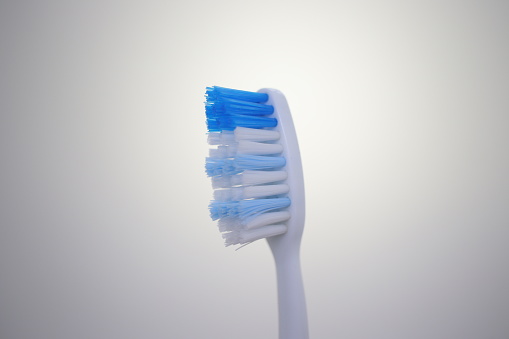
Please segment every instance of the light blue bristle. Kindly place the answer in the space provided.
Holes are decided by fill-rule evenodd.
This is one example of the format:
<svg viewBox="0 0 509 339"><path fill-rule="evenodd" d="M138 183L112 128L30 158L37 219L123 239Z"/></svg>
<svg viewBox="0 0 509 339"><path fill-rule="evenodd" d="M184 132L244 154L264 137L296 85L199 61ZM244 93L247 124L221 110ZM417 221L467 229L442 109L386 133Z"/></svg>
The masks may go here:
<svg viewBox="0 0 509 339"><path fill-rule="evenodd" d="M221 218L232 217L247 218L267 212L288 207L291 203L289 198L274 198L272 199L261 199L245 200L229 202L212 201L209 206L211 218L214 220Z"/></svg>
<svg viewBox="0 0 509 339"><path fill-rule="evenodd" d="M217 99L218 97L227 98L245 101L249 102L253 102L262 103L268 101L268 95L264 93L260 93L240 90L233 89L216 86L206 87L206 93L207 99L213 101Z"/></svg>
<svg viewBox="0 0 509 339"><path fill-rule="evenodd" d="M225 159L221 158L207 157L205 166L206 172L209 177L231 175L236 174L241 172L241 170L237 169L233 159Z"/></svg>
<svg viewBox="0 0 509 339"><path fill-rule="evenodd" d="M239 173L245 170L270 170L280 168L285 166L286 162L285 157L248 155L240 155L233 159L229 159L210 157L206 158L206 163L205 168L208 176L216 176L231 175Z"/></svg>

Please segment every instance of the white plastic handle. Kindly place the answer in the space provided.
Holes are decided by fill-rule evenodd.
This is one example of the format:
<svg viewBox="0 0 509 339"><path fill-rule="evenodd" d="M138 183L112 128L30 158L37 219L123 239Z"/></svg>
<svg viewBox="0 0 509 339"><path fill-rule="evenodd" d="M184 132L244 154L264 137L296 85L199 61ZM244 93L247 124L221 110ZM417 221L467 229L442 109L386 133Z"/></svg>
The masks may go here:
<svg viewBox="0 0 509 339"><path fill-rule="evenodd" d="M288 229L285 234L267 238L275 260L277 274L278 290L279 330L279 339L309 339L305 297L300 264L300 245L304 226L305 212L305 203L303 175L300 153L295 130L289 107L284 95L278 90L265 88L258 91L270 95L267 104L274 106L274 117L278 119L277 129L281 135L279 142L283 145L283 155L286 160L286 169L288 176L286 182L290 188L288 196L291 200L289 211L291 216L287 223Z"/></svg>

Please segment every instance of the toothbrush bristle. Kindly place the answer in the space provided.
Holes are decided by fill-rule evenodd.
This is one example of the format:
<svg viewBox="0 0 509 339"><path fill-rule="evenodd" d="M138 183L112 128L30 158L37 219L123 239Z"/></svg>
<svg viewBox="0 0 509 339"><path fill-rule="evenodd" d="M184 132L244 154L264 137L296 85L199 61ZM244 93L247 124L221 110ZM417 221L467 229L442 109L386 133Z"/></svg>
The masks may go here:
<svg viewBox="0 0 509 339"><path fill-rule="evenodd" d="M268 115L273 113L273 106L257 103L225 98L216 98L214 101L206 103L206 114L209 115L227 114L230 115L234 114L259 116Z"/></svg>
<svg viewBox="0 0 509 339"><path fill-rule="evenodd" d="M227 202L221 201L212 201L210 205L210 211L212 219L215 220L225 217L237 217L244 219L257 216L263 213L288 207L290 204L290 198L274 198L272 199L254 199L234 201Z"/></svg>
<svg viewBox="0 0 509 339"><path fill-rule="evenodd" d="M234 130L238 126L253 128L268 128L277 126L277 121L275 118L271 118L263 116L257 116L237 114L211 112L207 116L207 124L210 131L230 131Z"/></svg>
<svg viewBox="0 0 509 339"><path fill-rule="evenodd" d="M234 158L212 157L206 157L206 172L208 176L229 175L240 173L245 170L268 170L280 168L284 166L286 162L285 157L250 155L239 155Z"/></svg>
<svg viewBox="0 0 509 339"><path fill-rule="evenodd" d="M266 93L251 92L215 86L207 87L205 109L208 132L208 142L211 146L210 156L206 158L206 173L212 180L214 199L209 206L211 218L218 221L219 229L222 233L226 245L242 245L260 239L283 234L288 230L284 223L291 217L287 209L291 203L288 197L289 187L285 182L287 175L285 170L286 160L281 154L284 150L282 145L278 143L281 134L274 128L278 125L277 119L273 117L274 107L265 103L270 99Z"/></svg>
<svg viewBox="0 0 509 339"><path fill-rule="evenodd" d="M226 98L239 100L248 102L263 103L268 100L268 95L264 93L253 92L227 88L222 87L218 86L206 87L206 93L207 101L213 101L219 98Z"/></svg>

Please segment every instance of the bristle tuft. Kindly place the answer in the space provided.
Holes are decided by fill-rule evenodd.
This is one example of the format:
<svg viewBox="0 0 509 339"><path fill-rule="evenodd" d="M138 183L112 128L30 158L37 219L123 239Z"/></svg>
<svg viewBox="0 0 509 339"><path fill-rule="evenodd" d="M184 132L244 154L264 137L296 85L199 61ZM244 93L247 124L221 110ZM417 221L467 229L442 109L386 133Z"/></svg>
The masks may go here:
<svg viewBox="0 0 509 339"><path fill-rule="evenodd" d="M240 231L236 230L229 232L223 233L223 237L225 241L225 245L228 246L249 243L261 239L283 234L287 231L287 226L282 224L277 225L270 225L255 229L246 231Z"/></svg>
<svg viewBox="0 0 509 339"><path fill-rule="evenodd" d="M280 139L280 134L278 131L266 129L257 129L242 127L237 127L234 132L235 138L237 141L242 140L256 141L260 142L267 141L274 141Z"/></svg>
<svg viewBox="0 0 509 339"><path fill-rule="evenodd" d="M288 207L290 204L290 198L274 198L272 199L259 199L235 201L230 202L218 201L212 201L209 206L211 218L214 220L225 217L235 217L246 218L255 216L263 213Z"/></svg>
<svg viewBox="0 0 509 339"><path fill-rule="evenodd" d="M226 98L245 101L248 102L262 103L268 101L268 95L264 93L253 92L241 90L226 88L218 86L206 87L206 94L207 100L215 100L218 98Z"/></svg>
<svg viewBox="0 0 509 339"><path fill-rule="evenodd" d="M268 100L268 95L264 93L250 92L214 86L215 87L207 87L205 108L208 130L212 132L225 131L233 131L237 126L257 129L277 126L277 120L269 116L273 113L274 109L272 105L263 104Z"/></svg>
<svg viewBox="0 0 509 339"><path fill-rule="evenodd" d="M273 183L286 180L287 176L287 171L265 171L249 170L245 170L235 178L236 182L241 182L237 185L258 185L262 184Z"/></svg>
<svg viewBox="0 0 509 339"><path fill-rule="evenodd" d="M284 157L249 155L242 155L232 159L226 158L210 157L206 158L206 163L205 167L207 175L210 176L231 175L239 173L245 170L269 170L281 168L286 164L285 158Z"/></svg>

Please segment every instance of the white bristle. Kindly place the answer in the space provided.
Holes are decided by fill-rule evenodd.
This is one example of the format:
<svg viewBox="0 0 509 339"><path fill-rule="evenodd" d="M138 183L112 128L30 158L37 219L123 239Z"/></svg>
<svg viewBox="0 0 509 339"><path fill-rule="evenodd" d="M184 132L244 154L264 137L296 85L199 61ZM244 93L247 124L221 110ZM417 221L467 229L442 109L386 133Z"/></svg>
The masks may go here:
<svg viewBox="0 0 509 339"><path fill-rule="evenodd" d="M282 145L278 144L270 144L258 142L250 141L243 140L238 142L237 149L237 154L261 155L266 155L282 153L283 149Z"/></svg>
<svg viewBox="0 0 509 339"><path fill-rule="evenodd" d="M285 233L287 230L287 226L279 224L280 225L270 225L250 230L242 231L244 230L237 230L227 233L223 233L223 237L225 240L225 245L227 246L239 244L244 244L252 242L261 239L278 235Z"/></svg>
<svg viewBox="0 0 509 339"><path fill-rule="evenodd" d="M246 229L252 229L272 224L280 223L285 221L290 218L290 213L287 211L280 211L276 212L271 212L262 214L251 219L245 222L242 227ZM233 229L232 224L230 229Z"/></svg>
<svg viewBox="0 0 509 339"><path fill-rule="evenodd" d="M248 186L243 188L243 193L244 199L256 198L267 197L288 193L289 189L289 186L285 184L279 184L277 185L268 185L252 186Z"/></svg>
<svg viewBox="0 0 509 339"><path fill-rule="evenodd" d="M233 187L231 188L219 189L214 191L214 199L220 201L240 200L244 199L244 188L240 187Z"/></svg>
<svg viewBox="0 0 509 339"><path fill-rule="evenodd" d="M231 217L226 217L218 220L218 227L221 233L222 232L227 232L235 230L244 228L245 227L242 223L242 222L239 218Z"/></svg>
<svg viewBox="0 0 509 339"><path fill-rule="evenodd" d="M249 141L240 141L240 142L227 145L220 145L215 148L210 148L209 153L210 157L219 158L235 157L235 156L240 154L247 155L269 155L282 153L283 149L282 145L278 144L271 144Z"/></svg>
<svg viewBox="0 0 509 339"><path fill-rule="evenodd" d="M242 173L235 179L235 183L232 179L232 185L257 185L286 180L288 174L284 171L261 171L247 170Z"/></svg>
<svg viewBox="0 0 509 339"><path fill-rule="evenodd" d="M216 148L211 148L209 151L209 156L215 158L226 158L234 156L230 154L231 150L232 149L228 146L221 145Z"/></svg>
<svg viewBox="0 0 509 339"><path fill-rule="evenodd" d="M243 185L243 176L245 171L241 173L236 175L232 175L231 178L230 183L231 181L231 186L236 186Z"/></svg>
<svg viewBox="0 0 509 339"><path fill-rule="evenodd" d="M280 134L278 131L261 129L257 129L241 127L237 127L234 131L208 132L208 144L213 145L228 145L233 143L236 141L256 141L260 142L267 141L274 141L280 139Z"/></svg>
<svg viewBox="0 0 509 339"><path fill-rule="evenodd" d="M264 213L260 215L244 220L234 217L229 217L221 218L218 223L219 230L222 232L227 232L237 230L248 230L261 227L268 225L275 224L279 224L284 222L291 218L290 212L286 211L279 211L273 212Z"/></svg>
<svg viewBox="0 0 509 339"><path fill-rule="evenodd" d="M280 184L278 185L263 185L257 186L235 187L228 188L218 189L214 191L214 200L224 201L237 200L249 199L267 197L288 193L289 189L289 186L285 184Z"/></svg>
<svg viewBox="0 0 509 339"><path fill-rule="evenodd" d="M236 141L244 140L255 141L272 141L280 139L280 133L274 130L258 129L249 128L243 127L237 127L234 131Z"/></svg>
<svg viewBox="0 0 509 339"><path fill-rule="evenodd" d="M208 144L211 145L230 144L234 142L235 142L235 135L233 131L224 131L220 132L209 132L208 135Z"/></svg>
<svg viewBox="0 0 509 339"><path fill-rule="evenodd" d="M232 176L219 176L211 177L212 187L215 189L222 188L226 188L232 186L232 180L235 176L236 178L238 176L236 175Z"/></svg>

